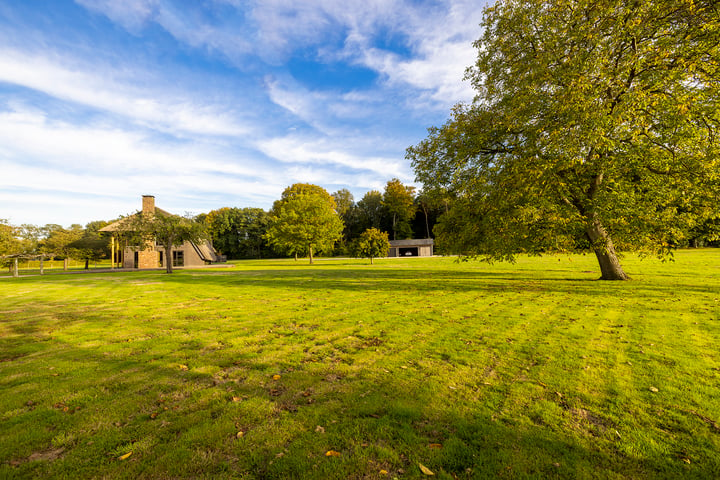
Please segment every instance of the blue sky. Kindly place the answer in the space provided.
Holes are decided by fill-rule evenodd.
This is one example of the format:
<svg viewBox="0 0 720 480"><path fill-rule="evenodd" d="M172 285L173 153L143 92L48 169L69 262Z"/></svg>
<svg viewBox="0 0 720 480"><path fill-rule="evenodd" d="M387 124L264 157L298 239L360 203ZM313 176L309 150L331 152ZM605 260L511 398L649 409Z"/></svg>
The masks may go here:
<svg viewBox="0 0 720 480"><path fill-rule="evenodd" d="M425 138L428 126L443 124L455 102L470 101L474 93L463 79L464 69L473 63L476 53L471 44L480 34L483 1L367 0L0 0L0 216L14 224L81 224L137 211L142 193L155 195L157 205L174 213L199 213L226 206L269 208L285 187L297 182L317 183L331 192L347 187L358 201L369 189L381 190L392 176L413 184L414 174L404 155L405 149Z"/></svg>

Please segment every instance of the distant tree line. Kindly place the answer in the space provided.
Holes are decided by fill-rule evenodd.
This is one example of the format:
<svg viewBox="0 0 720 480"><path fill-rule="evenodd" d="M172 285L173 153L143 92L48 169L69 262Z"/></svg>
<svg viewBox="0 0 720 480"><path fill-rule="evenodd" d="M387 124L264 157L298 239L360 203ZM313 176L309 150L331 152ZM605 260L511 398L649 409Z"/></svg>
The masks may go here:
<svg viewBox="0 0 720 480"><path fill-rule="evenodd" d="M269 211L259 208L225 207L198 215L193 219L211 239L216 250L229 259L269 258L283 256L337 255L374 257L382 256L383 239L430 238L439 216L446 208L443 200L428 197L395 178L387 182L383 192L376 190L368 191L357 203L350 190L342 189L330 194L321 186L299 183L288 187ZM0 257L43 255L58 259L71 258L85 261L87 269L90 263L110 258L110 236L101 234L100 229L116 220L91 222L86 225L73 224L68 229L53 223L41 227L26 224L15 226L0 218Z"/></svg>
<svg viewBox="0 0 720 480"><path fill-rule="evenodd" d="M435 251L442 253L463 253L465 247L477 240L467 236L474 225L482 224L481 211L467 204L467 199L452 192L436 188L421 193L395 178L387 182L383 192L376 190L367 191L357 203L349 190L342 189L330 194L321 186L300 183L287 187L271 209L225 207L201 214L191 219L176 217L183 222L163 222L163 237L175 238L175 227L188 229L188 222L193 223L193 235L210 237L216 250L229 259L271 258L289 256L313 258L317 254L372 258L386 256L390 240L439 237ZM114 221L93 221L84 226L73 224L68 229L53 223L41 227L27 224L16 226L0 218L0 265L10 266L12 256L44 256L56 259L72 258L85 261L85 269L90 263L110 258L110 237L98 231ZM680 247L720 246L720 222L716 219L709 219L692 226L674 246ZM575 250L590 249L590 245L580 232L562 238L572 244L567 249ZM167 241L162 244L167 248L177 242Z"/></svg>
<svg viewBox="0 0 720 480"><path fill-rule="evenodd" d="M105 221L96 221L88 223L85 227L78 224L72 224L68 229L56 224L48 224L41 227L28 224L17 226L9 224L7 220L0 219L0 257L4 266L9 266L11 261L8 256L46 256L50 258L61 259L71 258L85 261L85 269L89 268L89 263L109 257L110 253L109 238L101 235L98 231L109 223Z"/></svg>
<svg viewBox="0 0 720 480"><path fill-rule="evenodd" d="M387 182L383 192L376 190L368 191L358 202L347 188L331 193L316 185L299 183L288 187L270 211L254 208L220 208L198 217L206 224L216 250L232 259L263 258L283 256L307 256L321 252L328 255L358 256L358 243L365 231L373 229L386 234L389 239L432 238L434 225L446 207L442 199L431 198L421 193L417 194L414 187L405 185L395 178ZM327 230L322 236L330 241L325 243L310 239L311 219L316 220L325 217ZM293 242L292 238L305 238L304 242ZM340 228L339 236L334 233L339 224ZM332 221L336 217L340 220L340 224ZM321 226L315 225L315 230L321 230Z"/></svg>

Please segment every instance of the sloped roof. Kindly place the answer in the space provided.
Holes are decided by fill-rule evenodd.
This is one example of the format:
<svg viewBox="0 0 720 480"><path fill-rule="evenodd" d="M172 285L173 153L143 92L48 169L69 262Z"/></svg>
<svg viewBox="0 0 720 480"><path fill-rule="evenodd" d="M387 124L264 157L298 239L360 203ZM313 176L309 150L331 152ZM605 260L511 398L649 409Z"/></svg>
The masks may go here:
<svg viewBox="0 0 720 480"><path fill-rule="evenodd" d="M409 247L426 246L430 246L434 245L434 241L431 237L430 239L419 239L397 240L390 240L390 247Z"/></svg>
<svg viewBox="0 0 720 480"><path fill-rule="evenodd" d="M206 241L199 244L192 242L191 243L195 250L203 261L216 262L220 260L211 244L207 241Z"/></svg>
<svg viewBox="0 0 720 480"><path fill-rule="evenodd" d="M124 218L123 218L104 227L98 230L101 232L115 232L121 230L122 225L130 219L142 213L143 212L137 212ZM167 216L174 216L174 215L162 209L155 207L155 211Z"/></svg>

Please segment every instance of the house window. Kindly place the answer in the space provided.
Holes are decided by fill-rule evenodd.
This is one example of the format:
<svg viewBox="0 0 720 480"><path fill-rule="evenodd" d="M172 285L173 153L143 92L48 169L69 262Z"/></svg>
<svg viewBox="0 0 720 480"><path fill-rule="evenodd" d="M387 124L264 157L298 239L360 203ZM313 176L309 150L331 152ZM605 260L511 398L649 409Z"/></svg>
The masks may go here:
<svg viewBox="0 0 720 480"><path fill-rule="evenodd" d="M173 260L173 266L177 267L181 267L184 266L184 251L174 251L172 252Z"/></svg>

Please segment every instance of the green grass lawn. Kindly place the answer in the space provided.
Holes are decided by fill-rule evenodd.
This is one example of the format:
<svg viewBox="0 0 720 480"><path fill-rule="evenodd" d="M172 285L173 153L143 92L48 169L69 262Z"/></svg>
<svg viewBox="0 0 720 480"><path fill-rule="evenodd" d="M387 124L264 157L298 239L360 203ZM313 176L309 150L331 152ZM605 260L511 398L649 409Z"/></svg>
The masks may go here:
<svg viewBox="0 0 720 480"><path fill-rule="evenodd" d="M0 279L0 478L378 478L427 478L420 465L442 478L718 478L720 466L720 249L677 252L674 264L627 256L623 263L633 282L600 282L594 256L521 257L516 264L457 263L450 258L366 260L320 260L313 266L290 260L240 262L233 268L156 272L56 275Z"/></svg>

